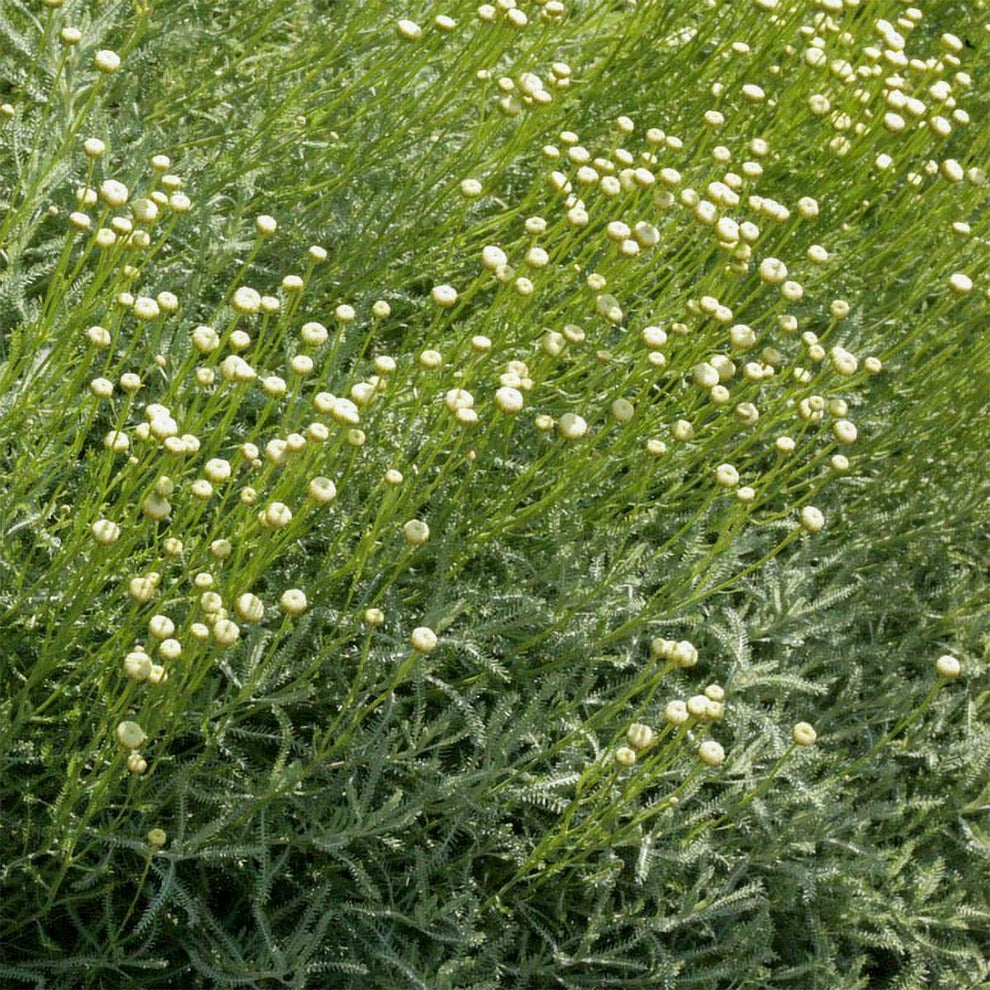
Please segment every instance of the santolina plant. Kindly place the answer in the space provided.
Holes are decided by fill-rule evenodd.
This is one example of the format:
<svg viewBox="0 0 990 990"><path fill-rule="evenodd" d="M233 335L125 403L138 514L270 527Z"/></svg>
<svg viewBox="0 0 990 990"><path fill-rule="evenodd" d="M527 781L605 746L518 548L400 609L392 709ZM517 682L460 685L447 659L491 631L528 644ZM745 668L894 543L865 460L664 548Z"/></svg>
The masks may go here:
<svg viewBox="0 0 990 990"><path fill-rule="evenodd" d="M0 22L14 59L2 75L0 258L4 738L5 978L19 985L568 986L963 985L983 967L976 934L987 913L967 879L935 908L888 896L905 887L935 893L950 853L911 857L939 832L916 819L948 781L956 797L952 856L977 856L975 780L987 757L976 682L987 615L965 561L986 486L978 437L946 426L933 458L925 421L985 414L986 206L986 32L973 12L839 1L607 6L551 1L398 11L375 2L340 10L284 0L253 20L237 11L213 42L195 4L113 5L95 19L79 4L15 2ZM943 554L951 608L919 579L883 610L885 567L895 589L939 528L959 544ZM797 904L813 919L795 934Z"/></svg>

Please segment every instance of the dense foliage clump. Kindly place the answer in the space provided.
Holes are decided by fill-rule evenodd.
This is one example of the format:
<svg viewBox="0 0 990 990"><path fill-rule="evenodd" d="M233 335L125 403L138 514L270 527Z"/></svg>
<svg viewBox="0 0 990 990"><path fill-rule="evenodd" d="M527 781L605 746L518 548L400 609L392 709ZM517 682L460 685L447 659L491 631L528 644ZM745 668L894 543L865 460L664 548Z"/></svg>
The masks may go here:
<svg viewBox="0 0 990 990"><path fill-rule="evenodd" d="M377 1L276 0L262 5L7 0L0 8L0 569L2 981L5 987L838 988L980 987L990 976L986 885L990 752L984 681L990 638L990 443L987 2L907 4L891 0L523 1L400 8Z"/></svg>

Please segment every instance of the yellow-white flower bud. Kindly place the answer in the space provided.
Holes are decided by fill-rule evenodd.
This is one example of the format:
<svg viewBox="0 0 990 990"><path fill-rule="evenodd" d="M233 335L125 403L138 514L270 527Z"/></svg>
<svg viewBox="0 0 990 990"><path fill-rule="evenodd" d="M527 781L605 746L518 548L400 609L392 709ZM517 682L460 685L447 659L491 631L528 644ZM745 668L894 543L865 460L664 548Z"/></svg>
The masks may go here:
<svg viewBox="0 0 990 990"><path fill-rule="evenodd" d="M811 724L807 722L799 722L794 725L792 731L792 737L795 744L799 746L810 746L814 744L817 738L817 733Z"/></svg>
<svg viewBox="0 0 990 990"><path fill-rule="evenodd" d="M259 597L249 592L245 592L237 597L235 601L235 610L240 618L244 621L250 623L263 621L264 615L264 607L263 603Z"/></svg>
<svg viewBox="0 0 990 990"><path fill-rule="evenodd" d="M420 40L422 36L422 30L420 26L411 20L405 19L400 19L396 24L397 33L403 38L407 40L416 41Z"/></svg>
<svg viewBox="0 0 990 990"><path fill-rule="evenodd" d="M759 267L759 275L762 281L768 284L778 284L783 283L787 275L787 267L783 262L776 258L768 257L763 260Z"/></svg>
<svg viewBox="0 0 990 990"><path fill-rule="evenodd" d="M411 545L416 546L420 546L426 543L429 539L430 533L429 526L421 520L413 519L405 523L403 530L406 541Z"/></svg>
<svg viewBox="0 0 990 990"><path fill-rule="evenodd" d="M620 423L627 423L631 421L635 414L635 408L632 402L624 398L620 397L613 400L610 406L610 410L613 417Z"/></svg>
<svg viewBox="0 0 990 990"><path fill-rule="evenodd" d="M816 506L807 505L801 509L799 518L801 527L811 534L820 532L824 528L825 520L823 513Z"/></svg>
<svg viewBox="0 0 990 990"><path fill-rule="evenodd" d="M140 725L136 722L129 720L119 722L115 732L118 742L127 749L135 750L145 742L148 737Z"/></svg>
<svg viewBox="0 0 990 990"><path fill-rule="evenodd" d="M158 614L151 617L148 623L148 632L154 639L163 640L173 635L175 631L175 627L174 622L167 616Z"/></svg>
<svg viewBox="0 0 990 990"><path fill-rule="evenodd" d="M316 321L311 321L304 324L300 331L300 336L303 342L310 346L317 347L323 345L328 340L328 333L327 329L323 324Z"/></svg>
<svg viewBox="0 0 990 990"><path fill-rule="evenodd" d="M117 180L107 179L99 186L99 194L101 199L109 206L113 208L120 208L126 204L129 194L127 186Z"/></svg>
<svg viewBox="0 0 990 990"><path fill-rule="evenodd" d="M356 321L356 312L352 306L348 304L342 303L335 307L334 315L338 322L342 324L347 324Z"/></svg>
<svg viewBox="0 0 990 990"><path fill-rule="evenodd" d="M277 221L269 215L262 214L255 218L255 228L259 236L264 237L273 235L277 229Z"/></svg>
<svg viewBox="0 0 990 990"><path fill-rule="evenodd" d="M428 627L417 627L411 632L410 641L413 648L417 653L428 654L432 652L437 647L438 639L434 631Z"/></svg>
<svg viewBox="0 0 990 990"><path fill-rule="evenodd" d="M708 766L713 767L721 765L724 761L725 757L725 753L723 747L717 742L713 740L707 740L701 744L698 750L698 755L701 762Z"/></svg>
<svg viewBox="0 0 990 990"><path fill-rule="evenodd" d="M657 350L663 347L667 341L667 334L662 328L655 326L647 326L641 332L641 336L643 341L650 350Z"/></svg>
<svg viewBox="0 0 990 990"><path fill-rule="evenodd" d="M261 380L262 387L266 394L275 398L279 398L285 395L288 387L284 379L279 376L271 375L273 376L267 376Z"/></svg>
<svg viewBox="0 0 990 990"><path fill-rule="evenodd" d="M736 324L731 327L729 333L730 344L734 350L746 350L755 346L756 342L756 335L750 326L743 324Z"/></svg>
<svg viewBox="0 0 990 990"><path fill-rule="evenodd" d="M182 647L179 641L173 638L167 638L160 643L159 649L159 653L162 658L171 661L178 659L182 653Z"/></svg>
<svg viewBox="0 0 990 990"><path fill-rule="evenodd" d="M207 501L213 496L213 488L210 482L205 479L197 479L190 485L190 493L196 498L202 501Z"/></svg>
<svg viewBox="0 0 990 990"><path fill-rule="evenodd" d="M265 520L268 526L273 529L278 529L286 527L292 522L292 513L288 506L281 502L273 502L264 511Z"/></svg>
<svg viewBox="0 0 990 990"><path fill-rule="evenodd" d="M620 747L616 749L614 756L615 762L624 767L630 767L634 765L636 761L636 753L634 749L627 747Z"/></svg>
<svg viewBox="0 0 990 990"><path fill-rule="evenodd" d="M328 504L334 501L337 495L336 486L332 480L323 476L316 476L310 480L307 490L309 497L318 503L323 504Z"/></svg>
<svg viewBox="0 0 990 990"><path fill-rule="evenodd" d="M308 602L305 593L299 589L288 589L280 596L280 602L281 606L286 613L293 616L300 615L305 612L308 607Z"/></svg>
<svg viewBox="0 0 990 990"><path fill-rule="evenodd" d="M667 652L667 658L679 668L684 669L688 669L696 665L698 658L698 652L695 646L686 640L673 643Z"/></svg>
<svg viewBox="0 0 990 990"><path fill-rule="evenodd" d="M699 720L707 720L710 701L705 694L699 694L688 699L686 706L688 711L691 716Z"/></svg>
<svg viewBox="0 0 990 990"><path fill-rule="evenodd" d="M243 358L235 354L229 354L220 364L219 369L222 376L226 381L240 383L251 381L256 377L256 372Z"/></svg>
<svg viewBox="0 0 990 990"><path fill-rule="evenodd" d="M587 431L587 422L580 416L573 413L564 413L560 418L557 425L558 431L563 438L567 440L577 440L584 436Z"/></svg>
<svg viewBox="0 0 990 990"><path fill-rule="evenodd" d="M265 458L277 466L283 466L288 460L290 452L286 440L279 438L274 438L266 444L265 451ZM250 459L253 460L258 456L256 450L254 456Z"/></svg>
<svg viewBox="0 0 990 990"><path fill-rule="evenodd" d="M98 72L105 74L113 74L119 70L121 62L119 55L113 51L104 49L96 52L94 58L94 65Z"/></svg>
<svg viewBox="0 0 990 990"><path fill-rule="evenodd" d="M93 379L90 383L90 391L93 396L98 399L108 399L112 397L114 392L114 385L110 380L102 377L98 377Z"/></svg>
<svg viewBox="0 0 990 990"><path fill-rule="evenodd" d="M738 470L732 465L727 463L723 463L717 467L715 472L716 482L720 487L733 488L738 484L739 478Z"/></svg>
<svg viewBox="0 0 990 990"><path fill-rule="evenodd" d="M519 412L523 407L523 397L520 391L513 387L502 387L497 390L495 394L495 403L499 410L508 414L514 414Z"/></svg>
<svg viewBox="0 0 990 990"><path fill-rule="evenodd" d="M958 659L951 655L946 654L941 656L936 660L935 665L936 671L939 676L948 679L954 679L959 677L961 673L961 665Z"/></svg>
<svg viewBox="0 0 990 990"><path fill-rule="evenodd" d="M840 346L834 346L829 350L829 355L833 368L839 375L848 376L854 375L858 367L858 361L854 355Z"/></svg>
<svg viewBox="0 0 990 990"><path fill-rule="evenodd" d="M153 850L157 850L163 848L167 841L167 834L162 828L153 828L148 832L146 837L149 847Z"/></svg>
<svg viewBox="0 0 990 990"><path fill-rule="evenodd" d="M362 622L369 627L376 627L382 625L385 620L385 616L382 610L376 607L372 607L365 610L362 616Z"/></svg>
<svg viewBox="0 0 990 990"><path fill-rule="evenodd" d="M93 523L91 527L91 532L95 541L102 545L109 546L116 542L120 535L121 530L119 525L107 519L100 519Z"/></svg>
<svg viewBox="0 0 990 990"><path fill-rule="evenodd" d="M137 751L129 753L127 760L127 770L134 775L143 775L147 770L147 760Z"/></svg>
<svg viewBox="0 0 990 990"><path fill-rule="evenodd" d="M244 315L249 315L257 313L260 307L261 298L259 293L253 288L246 286L240 286L234 293L231 302L231 306L235 311Z"/></svg>
<svg viewBox="0 0 990 990"><path fill-rule="evenodd" d="M216 483L221 483L227 480L231 477L232 470L229 462L220 458L212 458L205 463L204 468L204 474L209 481Z"/></svg>
<svg viewBox="0 0 990 990"><path fill-rule="evenodd" d="M653 730L650 726L640 723L632 723L627 730L626 738L629 746L636 750L642 750L648 748L654 740L655 736Z"/></svg>
<svg viewBox="0 0 990 990"><path fill-rule="evenodd" d="M348 398L338 397L333 400L330 410L330 414L334 421L341 425L350 427L357 426L360 421L360 416L357 405Z"/></svg>
<svg viewBox="0 0 990 990"><path fill-rule="evenodd" d="M717 702L723 702L725 697L725 692L723 687L718 684L714 683L707 686L704 691L705 696L711 700Z"/></svg>
<svg viewBox="0 0 990 990"><path fill-rule="evenodd" d="M838 442L845 444L852 444L857 438L857 430L855 425L852 421L845 419L839 419L833 423L832 428L833 435Z"/></svg>
<svg viewBox="0 0 990 990"><path fill-rule="evenodd" d="M219 348L220 344L220 337L212 327L201 325L195 328L192 333L192 342L195 349L200 353L207 354L212 352Z"/></svg>
<svg viewBox="0 0 990 990"><path fill-rule="evenodd" d="M965 295L972 291L973 286L972 279L964 273L956 272L949 277L948 284L950 289L954 294Z"/></svg>
<svg viewBox="0 0 990 990"><path fill-rule="evenodd" d="M206 614L217 613L223 608L223 601L221 597L217 592L209 591L203 591L199 599L199 606ZM212 583L212 578L207 582L202 582L198 580L195 582L197 587L209 587Z"/></svg>
<svg viewBox="0 0 990 990"><path fill-rule="evenodd" d="M314 368L314 362L312 358L307 355L301 354L296 354L290 360L289 365L291 370L296 374L302 376L306 376L312 373Z"/></svg>
<svg viewBox="0 0 990 990"><path fill-rule="evenodd" d="M685 725L690 719L686 704L680 700L671 700L665 707L664 714L664 718L667 723L679 727Z"/></svg>
<svg viewBox="0 0 990 990"><path fill-rule="evenodd" d="M444 403L451 412L456 413L457 409L468 408L472 408L474 404L474 398L472 394L464 389L456 388L448 390L444 397Z"/></svg>
<svg viewBox="0 0 990 990"><path fill-rule="evenodd" d="M457 301L458 295L456 289L452 286L446 284L442 284L434 287L431 291L431 295L434 302L441 308L451 308Z"/></svg>
<svg viewBox="0 0 990 990"><path fill-rule="evenodd" d="M231 646L237 642L240 636L240 630L236 623L226 618L219 618L213 623L212 632L213 637L217 644L223 647Z"/></svg>
<svg viewBox="0 0 990 990"><path fill-rule="evenodd" d="M142 682L148 679L152 664L151 658L142 650L136 650L127 654L123 663L123 672L128 679L137 682Z"/></svg>

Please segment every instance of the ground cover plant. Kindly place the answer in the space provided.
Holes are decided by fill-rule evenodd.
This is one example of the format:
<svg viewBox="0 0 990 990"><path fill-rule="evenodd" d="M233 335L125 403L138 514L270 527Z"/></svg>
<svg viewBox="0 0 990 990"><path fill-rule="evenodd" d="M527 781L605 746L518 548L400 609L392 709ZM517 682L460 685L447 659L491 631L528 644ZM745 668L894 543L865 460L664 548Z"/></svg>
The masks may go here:
<svg viewBox="0 0 990 990"><path fill-rule="evenodd" d="M0 631L2 742L0 977L5 987L976 988L990 978L987 688L990 450L988 8L984 0L500 1L494 4L280 0L253 6L185 0L6 0L0 7Z"/></svg>

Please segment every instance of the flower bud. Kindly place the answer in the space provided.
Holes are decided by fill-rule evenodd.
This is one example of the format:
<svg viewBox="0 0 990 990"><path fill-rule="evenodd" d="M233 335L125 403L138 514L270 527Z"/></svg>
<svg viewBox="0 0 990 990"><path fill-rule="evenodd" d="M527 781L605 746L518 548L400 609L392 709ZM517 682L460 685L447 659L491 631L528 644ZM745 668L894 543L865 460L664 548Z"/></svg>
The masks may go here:
<svg viewBox="0 0 990 990"><path fill-rule="evenodd" d="M173 621L167 616L158 614L153 616L148 623L148 632L154 639L163 640L173 635L175 628Z"/></svg>
<svg viewBox="0 0 990 990"><path fill-rule="evenodd" d="M336 487L331 479L321 476L317 476L309 481L307 492L310 498L321 504L328 504L334 501L337 495Z"/></svg>
<svg viewBox="0 0 990 990"><path fill-rule="evenodd" d="M173 638L167 638L160 643L159 649L159 653L165 660L176 660L182 653L182 647L180 642Z"/></svg>
<svg viewBox="0 0 990 990"><path fill-rule="evenodd" d="M273 502L265 509L264 514L265 520L268 526L273 529L279 529L288 526L292 520L292 513L288 506L280 502Z"/></svg>
<svg viewBox="0 0 990 990"><path fill-rule="evenodd" d="M236 312L246 315L257 313L260 307L261 299L260 295L255 289L245 286L241 286L235 291L231 301L231 305Z"/></svg>
<svg viewBox="0 0 990 990"><path fill-rule="evenodd" d="M680 700L672 700L665 706L664 715L664 719L670 724L679 727L685 725L688 721L690 716L685 703Z"/></svg>
<svg viewBox="0 0 990 990"><path fill-rule="evenodd" d="M214 640L222 647L230 646L238 641L240 634L240 630L236 623L226 618L220 618L213 624L212 633Z"/></svg>
<svg viewBox="0 0 990 990"><path fill-rule="evenodd" d="M152 664L151 658L143 651L137 650L127 654L123 663L123 673L131 680L137 682L145 681L149 676Z"/></svg>
<svg viewBox="0 0 990 990"><path fill-rule="evenodd" d="M641 723L633 723L628 728L626 737L629 744L633 749L640 750L648 748L654 740L655 736L651 727Z"/></svg>
<svg viewBox="0 0 990 990"><path fill-rule="evenodd" d="M119 70L121 62L119 55L112 51L104 49L96 52L94 58L94 64L97 71L103 74L113 74Z"/></svg>
<svg viewBox="0 0 990 990"><path fill-rule="evenodd" d="M410 639L412 647L416 652L424 654L429 654L436 648L438 640L434 631L427 627L417 627L412 631Z"/></svg>
<svg viewBox="0 0 990 990"><path fill-rule="evenodd" d="M297 616L303 614L308 607L308 602L305 593L299 589L288 589L280 596L280 602L281 606L286 613L293 616Z"/></svg>
<svg viewBox="0 0 990 990"><path fill-rule="evenodd" d="M738 484L739 478L738 470L731 464L724 463L718 466L715 473L716 478L716 482L719 486L727 488L733 488Z"/></svg>
<svg viewBox="0 0 990 990"><path fill-rule="evenodd" d="M107 546L112 545L119 537L121 530L119 525L109 520L101 519L93 523L91 527L92 534L97 543Z"/></svg>
<svg viewBox="0 0 990 990"><path fill-rule="evenodd" d="M148 832L146 837L148 845L153 850L161 849L167 843L167 834L162 828L153 828Z"/></svg>
<svg viewBox="0 0 990 990"><path fill-rule="evenodd" d="M514 414L519 412L523 407L523 397L520 391L513 387L502 387L497 390L495 394L495 403L499 410L507 414Z"/></svg>
<svg viewBox="0 0 990 990"><path fill-rule="evenodd" d="M810 746L814 744L817 738L817 734L814 728L808 722L799 722L793 726L792 733L792 737L795 744L799 746Z"/></svg>
<svg viewBox="0 0 990 990"><path fill-rule="evenodd" d="M565 440L577 440L584 436L587 431L587 422L580 416L573 413L564 413L560 418L557 425L558 431Z"/></svg>
<svg viewBox="0 0 990 990"><path fill-rule="evenodd" d="M451 308L457 301L458 295L456 289L449 285L443 284L434 287L431 291L431 295L435 303L442 308Z"/></svg>
<svg viewBox="0 0 990 990"><path fill-rule="evenodd" d="M382 610L376 607L372 607L365 610L362 616L362 622L369 627L376 627L381 625L385 622L385 617Z"/></svg>
<svg viewBox="0 0 990 990"><path fill-rule="evenodd" d="M128 749L135 750L147 740L147 736L139 724L133 721L127 720L120 722L116 728L116 737L120 744Z"/></svg>
<svg viewBox="0 0 990 990"><path fill-rule="evenodd" d="M620 747L616 749L614 756L616 762L624 767L630 767L634 765L636 761L636 751L628 747Z"/></svg>
<svg viewBox="0 0 990 990"><path fill-rule="evenodd" d="M948 679L954 679L959 677L961 673L961 665L958 659L951 655L946 654L941 656L936 660L935 665L936 671L939 676Z"/></svg>
<svg viewBox="0 0 990 990"><path fill-rule="evenodd" d="M428 541L430 534L429 526L423 521L416 519L411 519L404 525L403 530L406 541L413 546L420 546L424 544Z"/></svg>
<svg viewBox="0 0 990 990"><path fill-rule="evenodd" d="M405 19L401 19L396 24L396 29L401 38L412 41L417 41L421 39L422 35L422 30L420 26L411 20Z"/></svg>
<svg viewBox="0 0 990 990"><path fill-rule="evenodd" d="M699 758L705 765L713 767L718 766L724 762L725 754L723 747L717 742L713 740L707 740L699 747L698 754Z"/></svg>
<svg viewBox="0 0 990 990"><path fill-rule="evenodd" d="M129 754L127 761L127 768L129 772L135 775L141 775L145 773L147 769L147 762L139 752L133 752Z"/></svg>

